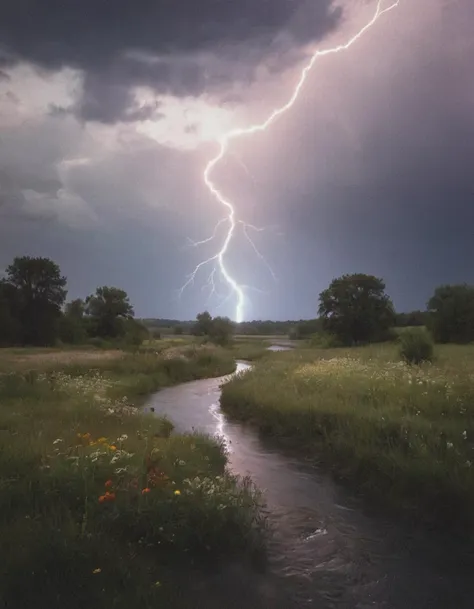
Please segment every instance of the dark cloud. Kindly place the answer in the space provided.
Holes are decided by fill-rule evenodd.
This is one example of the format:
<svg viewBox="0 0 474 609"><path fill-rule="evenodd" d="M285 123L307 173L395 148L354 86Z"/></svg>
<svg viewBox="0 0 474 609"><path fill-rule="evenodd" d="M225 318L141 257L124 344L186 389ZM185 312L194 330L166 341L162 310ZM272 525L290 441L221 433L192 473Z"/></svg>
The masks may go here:
<svg viewBox="0 0 474 609"><path fill-rule="evenodd" d="M144 85L175 94L198 93L223 80L249 76L249 72L269 51L276 52L271 43L283 30L299 45L322 37L335 28L341 18L341 10L333 7L333 0L180 0L119 0L112 2L101 0L61 0L23 0L4 0L0 24L0 52L3 48L4 62L28 61L47 68L56 69L66 65L86 71L85 97L76 110L82 118L111 122L129 111L132 99L128 89L134 85ZM225 66L214 61L214 73L192 56L203 52L219 55ZM242 70L242 63L247 63L247 69Z"/></svg>

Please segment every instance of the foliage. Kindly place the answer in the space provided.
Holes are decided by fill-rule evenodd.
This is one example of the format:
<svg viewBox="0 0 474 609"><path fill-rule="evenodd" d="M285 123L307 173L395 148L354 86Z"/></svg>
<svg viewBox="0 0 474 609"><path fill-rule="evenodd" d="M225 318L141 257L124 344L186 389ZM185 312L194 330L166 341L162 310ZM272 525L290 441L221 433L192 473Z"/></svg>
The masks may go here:
<svg viewBox="0 0 474 609"><path fill-rule="evenodd" d="M114 287L103 286L97 288L95 294L87 297L86 302L86 313L94 323L94 335L105 338L114 338L125 335L126 330L124 320L131 319L134 315L133 307L131 306L128 295L124 290Z"/></svg>
<svg viewBox="0 0 474 609"><path fill-rule="evenodd" d="M233 324L229 318L225 317L215 317L212 321L209 333L209 337L213 342L222 346L228 345L231 341L234 329Z"/></svg>
<svg viewBox="0 0 474 609"><path fill-rule="evenodd" d="M177 335L181 335L184 333L184 329L182 325L178 325L174 327L174 334Z"/></svg>
<svg viewBox="0 0 474 609"><path fill-rule="evenodd" d="M295 340L309 339L312 335L321 331L322 324L320 319L315 319L313 320L309 320L301 321L295 325L291 327L288 334L290 339Z"/></svg>
<svg viewBox="0 0 474 609"><path fill-rule="evenodd" d="M419 364L432 361L434 353L433 341L427 331L422 328L409 328L400 334L399 339L400 346L399 353L401 358L409 364Z"/></svg>
<svg viewBox="0 0 474 609"><path fill-rule="evenodd" d="M442 343L452 342L459 343L466 343L474 341L474 286L462 284L460 285L444 285L437 288L428 303L428 308L430 312L429 325L431 331L436 341Z"/></svg>
<svg viewBox="0 0 474 609"><path fill-rule="evenodd" d="M411 312L405 313L397 313L395 316L395 326L400 328L405 327L410 327L427 326L429 318L429 313L425 311L416 310Z"/></svg>
<svg viewBox="0 0 474 609"><path fill-rule="evenodd" d="M370 275L358 274L345 275L332 281L329 287L320 294L319 314L321 318L324 331L335 336L345 344L357 344L386 339L387 333L394 321L394 313L393 306L389 298L385 293L385 285L383 280Z"/></svg>
<svg viewBox="0 0 474 609"><path fill-rule="evenodd" d="M3 484L0 499L0 534L2 555L10 557L0 567L0 596L7 607L31 607L40 601L53 609L66 606L71 608L111 606L124 609L135 603L146 609L163 605L171 608L183 606L183 597L177 594L179 583L176 577L194 562L215 561L218 557L258 552L264 540L260 495L250 480L230 475L226 469L226 455L223 445L204 435L172 435L172 425L165 419L143 416L124 396L136 374L149 372L152 367L173 370L178 361L155 356L126 356L114 362L104 360L103 366L95 371L72 367L63 371L2 375L0 379L0 475ZM123 384L123 370L133 371Z"/></svg>
<svg viewBox="0 0 474 609"><path fill-rule="evenodd" d="M22 344L41 345L53 344L57 335L57 324L66 295L66 278L61 275L58 265L48 258L24 256L26 257L16 257L6 270L6 279L2 288L3 316L8 310L11 317L16 319L16 327L20 334L18 342Z"/></svg>
<svg viewBox="0 0 474 609"><path fill-rule="evenodd" d="M212 317L208 311L205 311L197 315L195 323L193 327L193 334L197 336L209 336L211 331L212 321Z"/></svg>
<svg viewBox="0 0 474 609"><path fill-rule="evenodd" d="M327 462L335 472L367 496L405 513L453 527L473 526L474 522L474 382L473 377L474 347L440 347L436 363L413 367L397 360L396 345L385 344L331 351L311 349L286 353L257 362L253 370L234 378L224 386L221 403L226 412L241 419L253 422L260 430L285 443L293 445L302 452Z"/></svg>

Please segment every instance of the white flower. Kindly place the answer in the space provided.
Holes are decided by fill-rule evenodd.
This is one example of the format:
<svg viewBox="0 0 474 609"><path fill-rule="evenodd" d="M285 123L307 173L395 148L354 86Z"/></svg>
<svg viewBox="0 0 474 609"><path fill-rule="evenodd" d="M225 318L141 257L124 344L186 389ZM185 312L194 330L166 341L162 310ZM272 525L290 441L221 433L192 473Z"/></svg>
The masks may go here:
<svg viewBox="0 0 474 609"><path fill-rule="evenodd" d="M467 439L467 432L465 429L462 434L462 437L465 439Z"/></svg>
<svg viewBox="0 0 474 609"><path fill-rule="evenodd" d="M65 441L61 438L57 438L57 439L53 441L53 445L56 445L63 442Z"/></svg>
<svg viewBox="0 0 474 609"><path fill-rule="evenodd" d="M452 449L454 445L452 444L454 443L448 442L447 443L447 447L448 449Z"/></svg>

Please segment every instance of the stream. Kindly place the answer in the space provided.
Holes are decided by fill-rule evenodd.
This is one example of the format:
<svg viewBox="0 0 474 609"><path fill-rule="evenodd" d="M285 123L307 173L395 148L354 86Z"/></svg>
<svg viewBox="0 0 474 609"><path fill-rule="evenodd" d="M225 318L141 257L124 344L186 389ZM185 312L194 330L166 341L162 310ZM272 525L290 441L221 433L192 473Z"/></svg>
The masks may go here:
<svg viewBox="0 0 474 609"><path fill-rule="evenodd" d="M230 565L198 584L195 607L211 607L225 605L227 609L237 607L270 609L312 607L319 609L471 609L474 605L474 553L459 540L448 535L410 528L398 522L367 511L359 500L338 484L325 472L299 458L287 454L261 438L252 428L228 419L219 408L220 386L228 377L196 381L165 389L151 397L145 409L153 407L156 415L167 415L174 423L178 432L198 431L223 437L229 452L229 467L235 473L250 476L265 493L269 522L273 530L269 547L269 565L263 574L240 565ZM250 368L245 362L238 362L237 373Z"/></svg>

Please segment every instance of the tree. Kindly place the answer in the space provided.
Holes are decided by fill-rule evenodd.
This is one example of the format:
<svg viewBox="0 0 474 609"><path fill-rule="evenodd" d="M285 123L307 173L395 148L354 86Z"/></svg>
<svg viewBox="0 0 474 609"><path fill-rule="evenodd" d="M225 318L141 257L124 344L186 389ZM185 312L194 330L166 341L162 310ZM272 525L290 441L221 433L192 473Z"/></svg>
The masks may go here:
<svg viewBox="0 0 474 609"><path fill-rule="evenodd" d="M336 337L345 344L356 344L385 339L394 323L394 308L389 298L385 293L385 284L383 280L370 275L361 274L343 275L343 276L332 281L329 287L320 294L319 314L322 319L323 329Z"/></svg>
<svg viewBox="0 0 474 609"><path fill-rule="evenodd" d="M181 335L184 333L184 329L182 325L176 325L175 327L174 325L173 331L175 335Z"/></svg>
<svg viewBox="0 0 474 609"><path fill-rule="evenodd" d="M210 331L209 334L210 339L217 344L223 346L227 345L231 341L234 330L233 324L229 318L225 317L217 317L212 320Z"/></svg>
<svg viewBox="0 0 474 609"><path fill-rule="evenodd" d="M61 315L61 309L67 293L66 287L66 278L61 275L59 266L49 258L33 257L27 256L23 257L16 257L11 265L6 268L7 277L6 281L16 292L16 300L18 307L16 315L21 327L21 340L22 344L44 345L54 343L57 336L58 322Z"/></svg>
<svg viewBox="0 0 474 609"><path fill-rule="evenodd" d="M85 312L91 319L93 323L93 331L94 335L102 338L114 338L125 335L126 330L124 320L130 319L134 317L134 313L133 308L129 301L129 297L125 291L115 287L102 286L98 288L94 295L87 296L86 303Z"/></svg>
<svg viewBox="0 0 474 609"><path fill-rule="evenodd" d="M76 299L66 304L64 313L59 324L59 336L62 342L69 344L80 344L86 342L87 338L87 325L84 317L85 313L85 302L81 299Z"/></svg>
<svg viewBox="0 0 474 609"><path fill-rule="evenodd" d="M203 313L198 314L196 318L196 322L193 328L193 334L200 336L209 336L211 331L212 323L212 317L208 311L204 311Z"/></svg>
<svg viewBox="0 0 474 609"><path fill-rule="evenodd" d="M428 308L430 316L428 324L435 340L442 343L452 342L461 343L467 343L474 340L474 287L466 284L458 285L442 285L437 288L428 303Z"/></svg>
<svg viewBox="0 0 474 609"><path fill-rule="evenodd" d="M5 281L0 281L0 346L8 346L20 344L22 340L21 327L18 317L19 308L18 293L15 287Z"/></svg>

